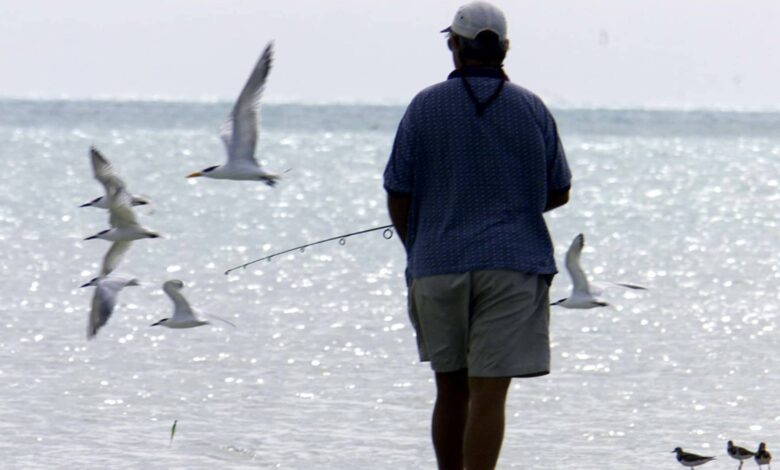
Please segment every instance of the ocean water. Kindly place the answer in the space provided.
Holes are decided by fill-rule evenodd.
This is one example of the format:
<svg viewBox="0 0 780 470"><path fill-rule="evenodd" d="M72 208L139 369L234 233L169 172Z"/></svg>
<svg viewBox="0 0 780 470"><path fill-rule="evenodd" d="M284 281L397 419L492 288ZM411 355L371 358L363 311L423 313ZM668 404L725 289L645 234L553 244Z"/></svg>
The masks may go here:
<svg viewBox="0 0 780 470"><path fill-rule="evenodd" d="M184 179L188 173L223 162L223 149L217 133L230 104L4 101L0 103L0 300L0 468L170 468L409 469L436 468L428 432L434 390L428 366L417 363L413 335L405 314L404 255L398 239L386 240L377 232L317 246L225 275L227 268L295 245L388 223L381 176L402 107L265 105L258 154L270 170L292 169L275 189L255 183ZM764 113L591 110L554 110L574 175L571 203L547 216L559 262L574 235L585 233L584 267L594 278L647 285L647 292L613 290L604 295L613 307L583 311L552 310L553 372L547 377L514 381L507 405L507 430L499 468L591 469L680 468L670 451L675 447L719 457L705 469L734 468L724 449L728 439L751 448L766 440L770 452L780 449L779 306L780 114ZM82 239L108 226L105 211L77 206L101 194L102 188L92 177L87 151L93 143L112 161L132 192L152 198L154 205L138 209L142 222L165 237L135 242L116 274L140 278L144 285L123 290L113 317L92 342L84 337L92 292L78 287L96 274L108 242ZM160 285L167 279L181 279L194 307L230 319L238 328L221 325L178 331L148 326L173 310ZM565 297L570 282L564 272L554 280L551 298ZM168 438L174 419L179 423L172 444Z"/></svg>

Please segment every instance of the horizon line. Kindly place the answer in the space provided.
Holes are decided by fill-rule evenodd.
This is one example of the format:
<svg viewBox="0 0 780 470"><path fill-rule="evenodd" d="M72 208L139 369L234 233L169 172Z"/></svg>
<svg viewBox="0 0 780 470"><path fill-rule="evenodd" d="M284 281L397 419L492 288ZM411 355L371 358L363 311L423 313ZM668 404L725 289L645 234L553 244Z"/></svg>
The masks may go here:
<svg viewBox="0 0 780 470"><path fill-rule="evenodd" d="M659 104L635 104L609 105L593 103L565 103L547 99L547 104L551 109L564 110L640 111L655 112L712 112L735 113L780 113L780 106L773 107L731 106L717 105L707 106L688 104L679 105ZM206 96L193 98L175 97L170 96L104 95L88 97L74 96L41 96L37 95L21 96L12 96L0 95L0 102L88 102L143 103L196 104L220 104L231 105L235 100L219 97ZM409 102L393 99L364 100L354 99L317 100L284 99L272 99L264 101L263 105L278 106L343 106L406 107Z"/></svg>

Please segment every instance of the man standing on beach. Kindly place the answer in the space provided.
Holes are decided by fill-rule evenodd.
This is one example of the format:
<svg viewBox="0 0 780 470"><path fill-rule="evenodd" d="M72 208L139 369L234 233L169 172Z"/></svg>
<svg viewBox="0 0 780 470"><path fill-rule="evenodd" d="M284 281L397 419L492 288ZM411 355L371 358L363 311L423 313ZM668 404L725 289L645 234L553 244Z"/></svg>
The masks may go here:
<svg viewBox="0 0 780 470"><path fill-rule="evenodd" d="M494 469L503 440L505 400L511 377L537 377L550 373L548 285L556 272L552 244L542 213L568 203L571 176L554 120L543 102L532 93L509 82L501 66L508 49L506 20L502 12L491 4L477 1L461 7L446 32L455 67L448 80L425 89L414 98L401 121L384 175L390 216L407 252L410 318L416 331L420 361L430 361L435 374L437 394L432 420L432 436L439 469Z"/></svg>

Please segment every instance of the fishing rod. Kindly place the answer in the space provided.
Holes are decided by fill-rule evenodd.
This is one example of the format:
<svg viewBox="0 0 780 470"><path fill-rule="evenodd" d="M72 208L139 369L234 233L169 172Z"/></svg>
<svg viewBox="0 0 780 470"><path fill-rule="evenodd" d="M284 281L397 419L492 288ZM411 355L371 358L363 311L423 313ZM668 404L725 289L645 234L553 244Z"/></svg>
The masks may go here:
<svg viewBox="0 0 780 470"><path fill-rule="evenodd" d="M345 245L347 238L379 230L383 230L383 237L390 240L393 236L393 225L382 226L358 231L329 238L291 248L260 258L255 259L246 263L228 269L224 274L227 275L236 270L245 268L253 264L263 261L271 261L272 258L288 253L299 250L302 253L309 247L336 240L337 240L341 246Z"/></svg>

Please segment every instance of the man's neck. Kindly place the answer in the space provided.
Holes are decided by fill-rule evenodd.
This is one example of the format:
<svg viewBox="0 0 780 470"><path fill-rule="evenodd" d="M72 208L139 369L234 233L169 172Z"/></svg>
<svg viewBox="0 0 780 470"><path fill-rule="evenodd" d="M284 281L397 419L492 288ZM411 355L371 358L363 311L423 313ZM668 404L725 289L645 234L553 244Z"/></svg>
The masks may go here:
<svg viewBox="0 0 780 470"><path fill-rule="evenodd" d="M467 67L487 67L500 68L502 64L490 63L482 61L473 60L469 60L464 63L460 64L458 68L459 69Z"/></svg>

